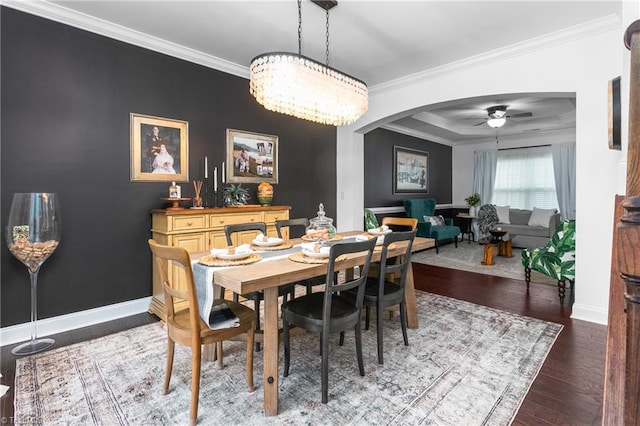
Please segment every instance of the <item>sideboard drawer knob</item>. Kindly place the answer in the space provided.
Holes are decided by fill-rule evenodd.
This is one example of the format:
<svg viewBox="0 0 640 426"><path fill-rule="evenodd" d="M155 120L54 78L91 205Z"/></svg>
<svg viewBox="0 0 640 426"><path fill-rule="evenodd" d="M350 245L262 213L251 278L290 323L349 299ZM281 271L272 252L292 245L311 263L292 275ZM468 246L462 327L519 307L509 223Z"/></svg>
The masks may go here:
<svg viewBox="0 0 640 426"><path fill-rule="evenodd" d="M192 222L187 222L187 226L192 226Z"/></svg>

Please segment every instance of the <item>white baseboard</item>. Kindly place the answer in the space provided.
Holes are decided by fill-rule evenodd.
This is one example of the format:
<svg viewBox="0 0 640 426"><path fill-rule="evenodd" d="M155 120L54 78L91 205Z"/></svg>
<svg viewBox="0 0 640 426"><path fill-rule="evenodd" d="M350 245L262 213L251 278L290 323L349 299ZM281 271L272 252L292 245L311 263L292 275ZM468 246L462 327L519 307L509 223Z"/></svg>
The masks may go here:
<svg viewBox="0 0 640 426"><path fill-rule="evenodd" d="M572 309L571 318L606 325L608 324L608 313L606 310L596 309L590 306L581 305L574 303Z"/></svg>
<svg viewBox="0 0 640 426"><path fill-rule="evenodd" d="M40 320L37 321L37 333L38 337L46 336L80 328L125 317L141 313L148 311L151 300L151 296L150 297L114 304L92 309ZM31 323L25 323L12 326L0 328L0 346L8 345L29 340L31 337Z"/></svg>

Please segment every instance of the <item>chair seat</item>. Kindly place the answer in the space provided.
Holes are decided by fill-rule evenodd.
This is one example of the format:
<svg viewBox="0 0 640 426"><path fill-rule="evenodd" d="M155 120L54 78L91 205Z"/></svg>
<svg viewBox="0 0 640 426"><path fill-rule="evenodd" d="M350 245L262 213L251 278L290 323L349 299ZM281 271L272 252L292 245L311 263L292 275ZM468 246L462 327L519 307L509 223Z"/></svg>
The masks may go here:
<svg viewBox="0 0 640 426"><path fill-rule="evenodd" d="M398 284L385 280L383 289L385 306L392 306L401 302L404 297L404 291ZM364 304L375 306L378 296L379 279L376 277L368 277L367 283L365 289Z"/></svg>
<svg viewBox="0 0 640 426"><path fill-rule="evenodd" d="M283 310L286 310L289 323L299 325L303 323L307 329L314 331L321 331L322 327L322 321L324 294L322 291L297 298L283 304ZM342 296L334 295L331 302L331 318L332 322L351 318L355 315L359 315L359 309L355 308L353 302L347 299Z"/></svg>
<svg viewBox="0 0 640 426"><path fill-rule="evenodd" d="M462 232L458 226L431 226L431 232L430 237L437 240L448 239L454 238Z"/></svg>
<svg viewBox="0 0 640 426"><path fill-rule="evenodd" d="M224 302L240 320L241 328L244 324L245 328L250 327L256 312L247 306L228 300L217 300L213 303L216 304ZM211 338L216 341L225 339L224 335L228 333L229 328L225 329L218 329L214 330L210 329L206 323L200 317L200 336L202 339ZM174 318L174 328L188 332L190 337L191 328L190 319L190 313L188 308L175 313ZM237 334L242 330L238 327L232 327L233 332L232 336ZM188 338L185 344L173 339L178 343L189 345Z"/></svg>

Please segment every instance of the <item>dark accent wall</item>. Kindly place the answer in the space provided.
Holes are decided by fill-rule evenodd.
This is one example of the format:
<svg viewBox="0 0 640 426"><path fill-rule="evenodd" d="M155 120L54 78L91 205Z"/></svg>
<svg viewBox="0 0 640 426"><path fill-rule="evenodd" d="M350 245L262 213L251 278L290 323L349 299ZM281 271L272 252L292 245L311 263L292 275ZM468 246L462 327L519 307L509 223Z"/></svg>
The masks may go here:
<svg viewBox="0 0 640 426"><path fill-rule="evenodd" d="M448 204L452 202L452 149L448 146L383 129L376 129L364 135L364 208L402 205L402 200L409 198L435 198L438 204ZM429 192L425 194L393 194L393 177L394 145L428 152L428 184Z"/></svg>
<svg viewBox="0 0 640 426"><path fill-rule="evenodd" d="M145 297L151 295L151 257L147 244L151 228L150 210L167 206L159 199L168 195L168 183L130 182L130 157L129 116L130 112L189 121L189 180L202 179L204 155L209 157L210 170L224 161L226 128L279 135L279 184L274 186L274 205L292 205L291 217L315 217L319 203L324 202L328 215L335 218L336 204L336 181L335 177L336 127L321 125L266 111L249 95L248 80L8 8L1 7L1 214L2 218L1 271L1 327L28 322L30 318L30 289L27 269L8 252L4 234L13 192L57 192L61 198L63 225L62 241L57 251L42 266L38 288L38 317L45 318ZM183 195L192 196L192 184L183 183ZM256 185L248 185L254 204Z"/></svg>

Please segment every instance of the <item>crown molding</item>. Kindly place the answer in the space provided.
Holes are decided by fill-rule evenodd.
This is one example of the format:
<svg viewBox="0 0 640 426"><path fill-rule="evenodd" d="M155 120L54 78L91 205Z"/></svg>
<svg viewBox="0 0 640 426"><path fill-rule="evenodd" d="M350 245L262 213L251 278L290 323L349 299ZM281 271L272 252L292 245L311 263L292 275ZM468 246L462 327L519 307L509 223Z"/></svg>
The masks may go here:
<svg viewBox="0 0 640 426"><path fill-rule="evenodd" d="M5 6L114 39L218 70L244 78L249 78L249 68L196 50L85 14L42 0L0 0L0 5ZM620 29L621 17L615 13L601 18L498 49L379 84L368 88L370 95L396 90L423 80L433 78L443 74L454 73L461 70L481 66L498 61L532 52L611 30Z"/></svg>
<svg viewBox="0 0 640 426"><path fill-rule="evenodd" d="M455 144L450 141L446 139L422 132L417 131L409 128L393 124L394 123L388 123L378 127L398 133L432 142L440 144L449 146L453 146Z"/></svg>
<svg viewBox="0 0 640 426"><path fill-rule="evenodd" d="M435 78L439 76L482 66L544 49L601 33L614 30L620 30L622 22L621 17L615 13L600 18L521 42L473 56L464 59L409 75L369 87L369 94L373 95L403 88L424 80Z"/></svg>
<svg viewBox="0 0 640 426"><path fill-rule="evenodd" d="M0 0L1 5L94 33L117 40L201 65L244 78L249 78L249 71L248 66L239 65L235 63L159 38L79 12L71 10L60 5L40 0L27 1L19 0Z"/></svg>

